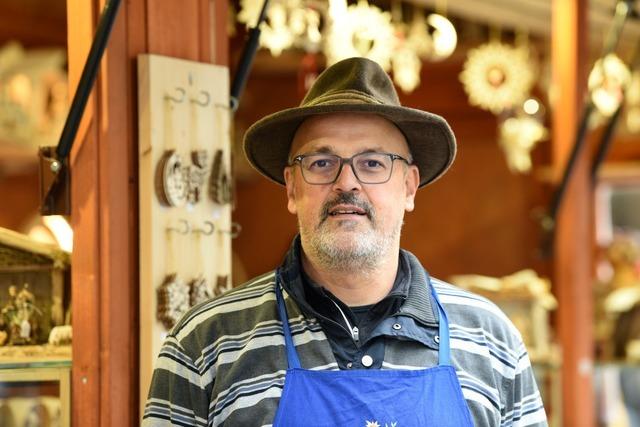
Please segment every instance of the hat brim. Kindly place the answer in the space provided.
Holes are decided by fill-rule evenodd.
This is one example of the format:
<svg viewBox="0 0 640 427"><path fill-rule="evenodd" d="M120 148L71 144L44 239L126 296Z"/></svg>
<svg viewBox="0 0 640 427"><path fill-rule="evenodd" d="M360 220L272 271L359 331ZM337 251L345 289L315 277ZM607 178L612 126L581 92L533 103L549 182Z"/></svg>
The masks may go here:
<svg viewBox="0 0 640 427"><path fill-rule="evenodd" d="M455 137L446 121L441 117L435 114L407 107L379 104L360 103L346 104L341 103L292 108L275 113L256 122L247 131L244 138L244 151L249 162L261 173L276 183L285 186L284 169L288 163L290 146L296 131L302 122L310 116L333 113L368 113L378 115L394 123L405 136L413 157L413 162L418 168L420 176L420 187L430 184L443 175L453 162L456 152Z"/></svg>

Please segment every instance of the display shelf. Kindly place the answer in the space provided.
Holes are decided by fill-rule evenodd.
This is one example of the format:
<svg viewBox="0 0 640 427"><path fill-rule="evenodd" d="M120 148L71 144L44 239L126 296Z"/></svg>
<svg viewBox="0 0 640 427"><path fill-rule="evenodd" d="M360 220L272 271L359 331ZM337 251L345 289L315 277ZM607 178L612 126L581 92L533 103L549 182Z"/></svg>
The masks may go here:
<svg viewBox="0 0 640 427"><path fill-rule="evenodd" d="M44 346L0 347L0 418L9 425L58 425L62 427L70 427L71 350L70 346L56 347L45 345Z"/></svg>
<svg viewBox="0 0 640 427"><path fill-rule="evenodd" d="M0 347L0 369L47 367L62 367L71 365L71 356L72 354L70 345L63 346L41 345L30 345L26 346L4 346Z"/></svg>

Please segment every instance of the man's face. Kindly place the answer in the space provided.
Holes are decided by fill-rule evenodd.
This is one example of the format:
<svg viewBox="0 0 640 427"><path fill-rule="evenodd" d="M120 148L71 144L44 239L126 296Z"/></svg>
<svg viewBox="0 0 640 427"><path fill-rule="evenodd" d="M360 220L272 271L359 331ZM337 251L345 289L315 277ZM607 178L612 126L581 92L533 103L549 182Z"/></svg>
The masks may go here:
<svg viewBox="0 0 640 427"><path fill-rule="evenodd" d="M336 181L331 184L310 184L305 181L299 164L285 168L285 175L289 212L297 215L304 251L325 267L341 270L356 268L369 269L375 266L388 251L398 249L404 212L413 210L415 193L419 183L419 174L416 166L409 166L401 160L394 160L390 180L379 184L362 184L356 177L351 167L345 164ZM410 160L410 152L403 135L392 123L376 115L366 114L341 113L315 116L305 121L297 131L292 144L289 158L314 153L328 153L347 158L360 153L375 152L396 154Z"/></svg>

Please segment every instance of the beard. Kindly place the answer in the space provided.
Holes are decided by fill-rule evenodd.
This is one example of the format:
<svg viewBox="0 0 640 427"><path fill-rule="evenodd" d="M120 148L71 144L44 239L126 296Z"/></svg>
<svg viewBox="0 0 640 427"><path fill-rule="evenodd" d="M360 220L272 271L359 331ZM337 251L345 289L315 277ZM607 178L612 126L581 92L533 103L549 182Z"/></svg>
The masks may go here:
<svg viewBox="0 0 640 427"><path fill-rule="evenodd" d="M299 228L303 249L322 268L337 271L358 271L362 273L373 271L380 266L381 261L398 242L402 225L402 219L388 228L378 220L374 209L367 201L361 200L352 193L340 193L337 197L326 202L323 206L319 223L314 226L307 226L298 218ZM360 221L346 220L329 223L326 221L330 216L330 209L341 204L347 204L356 206L364 210L366 216L369 220L369 225Z"/></svg>

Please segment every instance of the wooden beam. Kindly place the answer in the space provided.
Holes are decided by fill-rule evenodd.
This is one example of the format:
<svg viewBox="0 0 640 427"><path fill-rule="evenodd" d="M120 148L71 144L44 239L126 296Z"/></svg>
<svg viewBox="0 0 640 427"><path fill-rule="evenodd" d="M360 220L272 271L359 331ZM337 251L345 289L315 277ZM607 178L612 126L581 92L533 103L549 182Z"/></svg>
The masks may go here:
<svg viewBox="0 0 640 427"><path fill-rule="evenodd" d="M203 0L176 2L164 0L133 0L122 3L102 63L93 93L89 100L71 156L72 186L72 223L75 233L72 260L73 323L74 327L73 362L73 425L112 426L134 426L140 424L139 360L138 275L138 197L137 54L148 52L227 65L228 58L226 28L226 2ZM70 91L74 92L92 40L99 13L105 0L68 0L68 38Z"/></svg>
<svg viewBox="0 0 640 427"><path fill-rule="evenodd" d="M135 117L135 65L128 40L128 7L135 9L139 2L122 2L101 64L99 73L71 154L72 210L71 220L74 231L74 249L72 255L72 304L74 333L73 350L72 420L74 425L115 426L139 425L137 361L137 181L135 160L137 156ZM99 14L105 3L101 1L68 0L69 64L70 90L73 95L93 37Z"/></svg>
<svg viewBox="0 0 640 427"><path fill-rule="evenodd" d="M108 50L102 63L99 85L98 145L99 167L98 189L100 197L100 234L101 271L100 284L101 389L100 393L103 409L100 413L100 426L119 426L134 425L139 422L138 405L138 363L137 359L138 325L137 309L138 305L137 278L138 274L137 169L135 161L137 157L135 56L136 51L130 47L129 2L122 2L118 18L114 24Z"/></svg>
<svg viewBox="0 0 640 427"><path fill-rule="evenodd" d="M568 184L567 191L557 219L554 253L554 289L559 301L557 324L558 334L562 348L563 421L562 425L570 427L591 427L595 425L594 397L591 377L593 369L592 264L592 192L590 180L590 161L589 150L584 150L577 160L573 176ZM554 87L558 88L552 118L552 159L555 177L559 177L566 164L576 136L577 125L582 113L582 104L585 90L588 49L587 0L553 0L552 27L553 31L552 56L552 70Z"/></svg>
<svg viewBox="0 0 640 427"><path fill-rule="evenodd" d="M74 231L74 249L72 253L71 273L72 301L72 323L74 327L72 378L72 423L77 426L82 424L99 426L99 414L102 409L100 395L100 317L99 302L100 276L99 195L97 189L98 173L97 124L94 119L97 104L95 90L88 101L81 125L71 155L70 165L72 176L71 186L72 200L71 224ZM89 50L95 26L96 7L94 3L81 0L68 0L68 41L69 83L70 99L75 92L85 60Z"/></svg>

